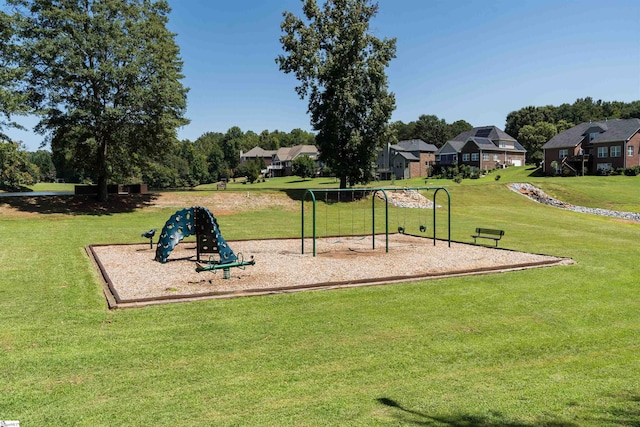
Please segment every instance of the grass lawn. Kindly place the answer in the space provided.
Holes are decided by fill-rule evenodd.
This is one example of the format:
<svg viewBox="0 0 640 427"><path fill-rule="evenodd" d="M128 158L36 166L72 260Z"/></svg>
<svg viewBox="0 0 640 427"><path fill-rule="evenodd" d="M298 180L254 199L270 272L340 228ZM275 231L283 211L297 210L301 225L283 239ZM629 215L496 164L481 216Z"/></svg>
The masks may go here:
<svg viewBox="0 0 640 427"><path fill-rule="evenodd" d="M531 176L527 168L512 168L477 180L429 182L448 187L452 198L452 238L468 242L476 226L505 229L501 247L574 258L576 265L507 273L375 287L176 304L108 311L98 278L83 249L87 244L141 242L140 232L163 225L176 208L145 208L99 215L15 214L5 208L0 219L0 420L19 420L22 426L59 425L200 425L507 426L640 426L640 295L637 245L640 240L640 224L556 209L536 204L506 188L508 182L530 182L571 203L640 212L639 177L544 178ZM276 208L217 217L225 240L299 235L300 212ZM353 213L353 204L318 204L330 228ZM396 185L421 186L425 180L416 180ZM264 184L236 184L243 190ZM307 188L303 183L289 183L291 187Z"/></svg>

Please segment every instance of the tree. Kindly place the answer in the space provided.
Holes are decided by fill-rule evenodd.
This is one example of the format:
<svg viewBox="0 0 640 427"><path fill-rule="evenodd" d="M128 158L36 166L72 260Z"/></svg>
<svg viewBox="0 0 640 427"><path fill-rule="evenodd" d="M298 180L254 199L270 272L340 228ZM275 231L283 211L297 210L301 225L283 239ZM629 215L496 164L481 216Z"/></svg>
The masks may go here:
<svg viewBox="0 0 640 427"><path fill-rule="evenodd" d="M451 140L458 135L463 132L473 129L472 125L464 120L457 120L449 125L448 134L447 140Z"/></svg>
<svg viewBox="0 0 640 427"><path fill-rule="evenodd" d="M11 119L12 115L18 114L23 114L29 111L27 104L27 96L21 85L24 70L19 65L19 58L20 44L16 38L16 16L8 15L0 10L0 138L5 139L11 139L4 133L6 128L23 128Z"/></svg>
<svg viewBox="0 0 640 427"><path fill-rule="evenodd" d="M253 160L246 161L248 162L241 163L235 168L235 172L234 177L246 177L248 182L252 183L256 181L260 175L260 168L257 162Z"/></svg>
<svg viewBox="0 0 640 427"><path fill-rule="evenodd" d="M433 144L438 147L442 147L448 139L449 127L444 119L440 119L434 115L421 115L415 125L415 132L418 138L428 143Z"/></svg>
<svg viewBox="0 0 640 427"><path fill-rule="evenodd" d="M12 142L6 142L0 141L0 189L12 191L15 190L20 190L22 186L34 184L39 173L38 167L28 161L28 154L18 143Z"/></svg>
<svg viewBox="0 0 640 427"><path fill-rule="evenodd" d="M542 146L554 136L557 134L557 129L552 123L544 122L537 122L534 126L526 125L521 128L518 134L517 139L527 151L528 161L537 163L541 162L543 158Z"/></svg>
<svg viewBox="0 0 640 427"><path fill-rule="evenodd" d="M303 178L310 178L315 176L316 170L316 165L314 160L310 156L304 155L295 158L292 163L292 174L299 177Z"/></svg>
<svg viewBox="0 0 640 427"><path fill-rule="evenodd" d="M281 71L295 74L300 83L296 88L297 94L303 99L308 98L308 111L311 115L312 128L317 132L316 143L320 153L320 160L327 164L340 179L340 188L371 180L376 148L386 142L390 136L389 121L395 106L395 96L388 91L385 69L395 55L396 39L378 39L369 32L369 22L377 14L378 5L370 0L328 0L321 9L314 0L304 0L303 10L307 22L288 11L283 13L284 19L280 27L285 34L280 38L285 54L275 58Z"/></svg>
<svg viewBox="0 0 640 427"><path fill-rule="evenodd" d="M6 0L10 4L23 7L20 36L24 50L22 60L27 71L26 82L32 91L31 98L43 117L35 130L51 136L53 150L69 151L90 170L97 180L100 200L107 200L107 185L116 169L127 169L150 158L157 158L167 151L177 139L175 130L188 122L183 116L186 108L186 89L180 84L182 64L173 34L166 29L170 7L165 0L72 0L61 2L33 0ZM82 157L86 150L94 155L93 160ZM122 171L121 175L132 175Z"/></svg>
<svg viewBox="0 0 640 427"><path fill-rule="evenodd" d="M46 181L50 182L55 180L56 176L56 170L52 159L52 155L49 151L43 150L39 150L28 154L28 160L32 163L38 167L39 173L36 181Z"/></svg>

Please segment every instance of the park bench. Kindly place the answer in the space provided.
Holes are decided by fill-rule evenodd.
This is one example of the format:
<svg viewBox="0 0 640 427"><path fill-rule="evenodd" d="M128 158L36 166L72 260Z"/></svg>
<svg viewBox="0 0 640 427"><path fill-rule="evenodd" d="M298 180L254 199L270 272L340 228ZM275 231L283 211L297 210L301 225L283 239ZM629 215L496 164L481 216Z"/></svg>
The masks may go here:
<svg viewBox="0 0 640 427"><path fill-rule="evenodd" d="M476 228L475 235L471 235L474 239L474 244L476 243L476 239L481 238L487 239L491 239L495 241L495 246L498 247L498 242L504 234L503 230L490 229L486 228Z"/></svg>
<svg viewBox="0 0 640 427"><path fill-rule="evenodd" d="M217 190L226 190L226 181L222 181L222 182L217 183Z"/></svg>

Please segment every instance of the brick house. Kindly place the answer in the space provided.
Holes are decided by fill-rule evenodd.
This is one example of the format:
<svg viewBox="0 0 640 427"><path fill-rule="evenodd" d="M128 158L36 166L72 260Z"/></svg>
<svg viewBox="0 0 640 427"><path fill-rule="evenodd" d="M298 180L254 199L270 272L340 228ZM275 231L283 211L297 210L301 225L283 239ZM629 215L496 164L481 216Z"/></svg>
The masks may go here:
<svg viewBox="0 0 640 427"><path fill-rule="evenodd" d="M488 170L513 166L524 166L526 159L526 151L517 140L495 126L486 126L474 128L461 133L443 145L437 152L437 164L442 167L465 164L470 166L474 170Z"/></svg>
<svg viewBox="0 0 640 427"><path fill-rule="evenodd" d="M605 173L620 168L628 168L640 165L640 118L616 119L582 123L556 135L543 145L543 172L548 175L554 175L566 170L577 175Z"/></svg>
<svg viewBox="0 0 640 427"><path fill-rule="evenodd" d="M378 152L378 156L376 164L379 178L385 180L393 178L398 179L405 179L429 176L435 161L435 155L437 148L435 145L426 143L419 139L413 139L411 140L403 140L394 145L388 144Z"/></svg>

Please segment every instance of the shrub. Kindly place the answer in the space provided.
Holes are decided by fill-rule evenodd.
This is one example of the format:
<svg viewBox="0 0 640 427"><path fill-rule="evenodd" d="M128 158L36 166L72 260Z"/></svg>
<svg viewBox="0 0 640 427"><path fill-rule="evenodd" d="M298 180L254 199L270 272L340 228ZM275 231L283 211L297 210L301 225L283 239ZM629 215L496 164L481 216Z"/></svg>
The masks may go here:
<svg viewBox="0 0 640 427"><path fill-rule="evenodd" d="M640 166L637 166L633 167L627 168L624 170L624 174L627 176L636 176L640 174Z"/></svg>

